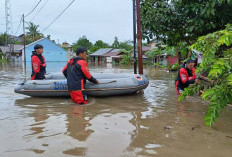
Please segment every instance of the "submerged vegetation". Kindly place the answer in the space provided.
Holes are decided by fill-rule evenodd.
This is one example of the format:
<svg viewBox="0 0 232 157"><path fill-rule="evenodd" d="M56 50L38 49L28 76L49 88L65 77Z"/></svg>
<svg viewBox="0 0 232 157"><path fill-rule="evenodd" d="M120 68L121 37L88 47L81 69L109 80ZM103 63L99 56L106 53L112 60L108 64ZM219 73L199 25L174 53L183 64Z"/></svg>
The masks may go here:
<svg viewBox="0 0 232 157"><path fill-rule="evenodd" d="M211 126L216 120L219 116L221 110L227 106L228 104L232 104L232 25L227 25L226 29L209 34L205 36L200 37L196 43L190 47L193 48L203 53L203 58L202 62L197 70L199 74L203 75L203 77L207 77L209 82L211 82L211 88L204 90L201 96L203 100L210 102L209 108L206 115L204 119L206 121L206 125ZM178 100L183 100L186 96L194 94L204 89L203 83L201 82L196 84L195 84L184 90L184 91L181 95Z"/></svg>
<svg viewBox="0 0 232 157"><path fill-rule="evenodd" d="M187 95L192 95L200 91L204 93L200 96L205 100L210 102L209 108L207 114L204 119L206 121L206 125L211 126L219 116L221 110L229 104L232 104L232 26L226 24L232 24L232 0L222 0L218 1L212 0L206 1L184 0L180 1L172 0L168 1L158 0L141 0L141 20L144 39L147 39L148 43L154 39L161 43L167 47L170 47L175 50L173 52L177 58L177 64L174 64L171 68L176 69L180 68L180 63L187 59L192 57L192 51L193 49L203 54L202 62L196 71L211 84L209 89L204 89L204 85L203 82L197 83L184 90L179 99L180 100L184 99ZM146 54L150 60L155 56L159 56L165 48L161 47Z"/></svg>

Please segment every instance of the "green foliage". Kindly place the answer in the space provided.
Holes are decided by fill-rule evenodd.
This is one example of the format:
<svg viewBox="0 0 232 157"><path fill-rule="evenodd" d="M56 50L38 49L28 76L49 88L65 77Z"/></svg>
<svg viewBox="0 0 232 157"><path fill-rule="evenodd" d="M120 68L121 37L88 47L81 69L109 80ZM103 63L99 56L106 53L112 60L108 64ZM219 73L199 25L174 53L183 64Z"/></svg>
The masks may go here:
<svg viewBox="0 0 232 157"><path fill-rule="evenodd" d="M73 50L76 51L76 49L83 46L84 47L89 50L90 50L90 49L93 45L87 38L86 36L83 36L79 38L76 42L72 44Z"/></svg>
<svg viewBox="0 0 232 157"><path fill-rule="evenodd" d="M131 51L133 48L132 44L131 46L132 41L126 41L124 42L120 42L118 48L120 49L124 49L128 51Z"/></svg>
<svg viewBox="0 0 232 157"><path fill-rule="evenodd" d="M93 53L101 48L106 48L111 47L106 43L105 43L101 40L97 40L93 46L91 46L89 50L90 50L89 54Z"/></svg>
<svg viewBox="0 0 232 157"><path fill-rule="evenodd" d="M0 45L5 45L6 41L6 37L7 37L6 33L2 33L1 35L0 33Z"/></svg>
<svg viewBox="0 0 232 157"><path fill-rule="evenodd" d="M133 41L127 40L129 41L119 42L117 37L115 37L114 40L114 42L113 42L111 47L115 49L123 49L129 51L131 51L133 49L132 42Z"/></svg>
<svg viewBox="0 0 232 157"><path fill-rule="evenodd" d="M116 48L115 49L119 48L119 42L117 36L115 36L114 41L112 44L112 48Z"/></svg>
<svg viewBox="0 0 232 157"><path fill-rule="evenodd" d="M174 70L173 71L175 70L176 71L180 69L181 67L178 63L174 63L176 64L173 64L170 70Z"/></svg>
<svg viewBox="0 0 232 157"><path fill-rule="evenodd" d="M94 45L95 46L99 48L108 48L110 46L106 43L105 43L101 40L97 40Z"/></svg>
<svg viewBox="0 0 232 157"><path fill-rule="evenodd" d="M29 43L33 42L40 39L44 37L45 36L41 33L40 32L38 29L39 27L39 25L35 25L34 23L30 22L29 21L27 28L26 26L27 33L26 31L27 37L27 39Z"/></svg>
<svg viewBox="0 0 232 157"><path fill-rule="evenodd" d="M121 64L127 65L133 62L133 60L131 56L131 51L123 50L121 51L125 53L122 57L124 58L120 61L120 65Z"/></svg>
<svg viewBox="0 0 232 157"><path fill-rule="evenodd" d="M157 62L159 66L160 62L160 59L161 55L165 53L166 52L165 49L166 51L165 47L166 46L161 44L161 43L158 43L155 48L151 49L153 50L148 51L145 53L149 60L151 60L157 56L158 58L158 62Z"/></svg>
<svg viewBox="0 0 232 157"><path fill-rule="evenodd" d="M6 33L2 33L1 35L0 33L0 45L5 45L6 44L6 40L7 34ZM10 44L11 43L16 44L22 44L20 42L12 40L12 39L9 39L10 37L8 34L8 42L9 44L9 40L11 40Z"/></svg>
<svg viewBox="0 0 232 157"><path fill-rule="evenodd" d="M205 35L224 28L227 23L232 23L232 0L222 0L218 1L214 0L203 1L189 0L171 0L167 1L159 0L141 0L141 20L143 35L151 39L156 38L161 41L168 45L172 46L176 46L178 43L183 42L187 43L187 45L190 45L196 41L199 36Z"/></svg>
<svg viewBox="0 0 232 157"><path fill-rule="evenodd" d="M219 116L220 111L227 106L227 104L232 103L232 26L227 25L226 29L209 34L205 36L200 37L196 43L190 47L198 51L203 53L203 58L199 68L198 67L198 72L201 73L208 74L208 78L213 82L214 86L210 89L206 89L202 96L203 99L210 102L210 105L207 114L204 119L206 121L206 125L211 126ZM184 90L184 91L181 95L178 100L182 100L188 95L192 95L198 92L200 88L197 88L203 84L199 83L201 84L196 84Z"/></svg>

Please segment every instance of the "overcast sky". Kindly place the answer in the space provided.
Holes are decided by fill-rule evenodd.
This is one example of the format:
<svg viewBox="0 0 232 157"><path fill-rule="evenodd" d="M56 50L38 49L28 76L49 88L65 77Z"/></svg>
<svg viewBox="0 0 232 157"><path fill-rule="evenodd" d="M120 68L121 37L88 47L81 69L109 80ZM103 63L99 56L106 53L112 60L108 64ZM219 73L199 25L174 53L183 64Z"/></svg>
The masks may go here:
<svg viewBox="0 0 232 157"><path fill-rule="evenodd" d="M70 44L78 40L79 37L86 35L89 40L94 43L97 40L103 40L103 41L111 44L116 36L118 37L119 41L132 40L133 38L133 29L132 0L76 0L47 30L43 31L68 5L73 0L42 0L35 10L29 16L25 17L25 21L29 22L30 21L40 26L39 27L40 32L46 35L50 34L52 39L60 43L67 40ZM41 0L10 0L11 4L11 10L13 25L13 34L16 33L22 13L26 15L31 12L34 7ZM0 0L0 33L4 33L6 29L5 22L5 0ZM22 24L16 36L22 34Z"/></svg>

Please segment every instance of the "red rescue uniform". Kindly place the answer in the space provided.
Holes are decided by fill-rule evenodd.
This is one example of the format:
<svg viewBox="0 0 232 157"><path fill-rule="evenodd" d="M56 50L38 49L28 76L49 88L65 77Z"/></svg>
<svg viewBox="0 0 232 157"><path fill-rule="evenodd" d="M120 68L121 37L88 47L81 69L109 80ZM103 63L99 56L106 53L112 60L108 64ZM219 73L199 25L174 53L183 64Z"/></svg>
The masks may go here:
<svg viewBox="0 0 232 157"><path fill-rule="evenodd" d="M31 58L32 64L32 69L31 80L40 80L45 79L46 69L46 65L44 56L38 54L34 51L33 50Z"/></svg>
<svg viewBox="0 0 232 157"><path fill-rule="evenodd" d="M180 95L180 90L185 90L183 89L187 87L191 84L194 84L195 82L196 77L195 68L194 68L191 70L187 69L189 68L182 67L179 71L177 76L176 83L176 89L177 95Z"/></svg>
<svg viewBox="0 0 232 157"><path fill-rule="evenodd" d="M88 103L86 94L85 93L84 86L86 82L86 80L87 78L90 82L97 83L97 80L93 77L92 76L88 70L87 62L79 57L78 56L69 60L65 67L64 67L62 71L64 75L67 79L68 89L73 102L80 104L84 104Z"/></svg>

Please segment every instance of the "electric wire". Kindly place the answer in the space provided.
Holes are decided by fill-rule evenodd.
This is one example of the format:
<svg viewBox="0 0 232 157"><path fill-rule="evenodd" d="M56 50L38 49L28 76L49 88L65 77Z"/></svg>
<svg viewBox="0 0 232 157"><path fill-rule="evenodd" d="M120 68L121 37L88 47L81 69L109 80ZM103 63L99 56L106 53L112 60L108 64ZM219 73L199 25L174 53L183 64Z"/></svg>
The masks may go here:
<svg viewBox="0 0 232 157"><path fill-rule="evenodd" d="M24 16L27 17L28 16L35 10L42 0L39 0L39 1L36 5L32 10L31 12L30 12L26 15Z"/></svg>
<svg viewBox="0 0 232 157"><path fill-rule="evenodd" d="M21 17L21 19L17 29L15 33L13 34L16 35L17 34L22 22L23 17Z"/></svg>
<svg viewBox="0 0 232 157"><path fill-rule="evenodd" d="M75 0L73 0L60 14L45 28L42 32L43 32L53 24L65 11L72 5Z"/></svg>
<svg viewBox="0 0 232 157"><path fill-rule="evenodd" d="M41 6L41 7L37 12L30 20L31 21L40 13L49 1L50 0L48 0L44 3L45 4Z"/></svg>

